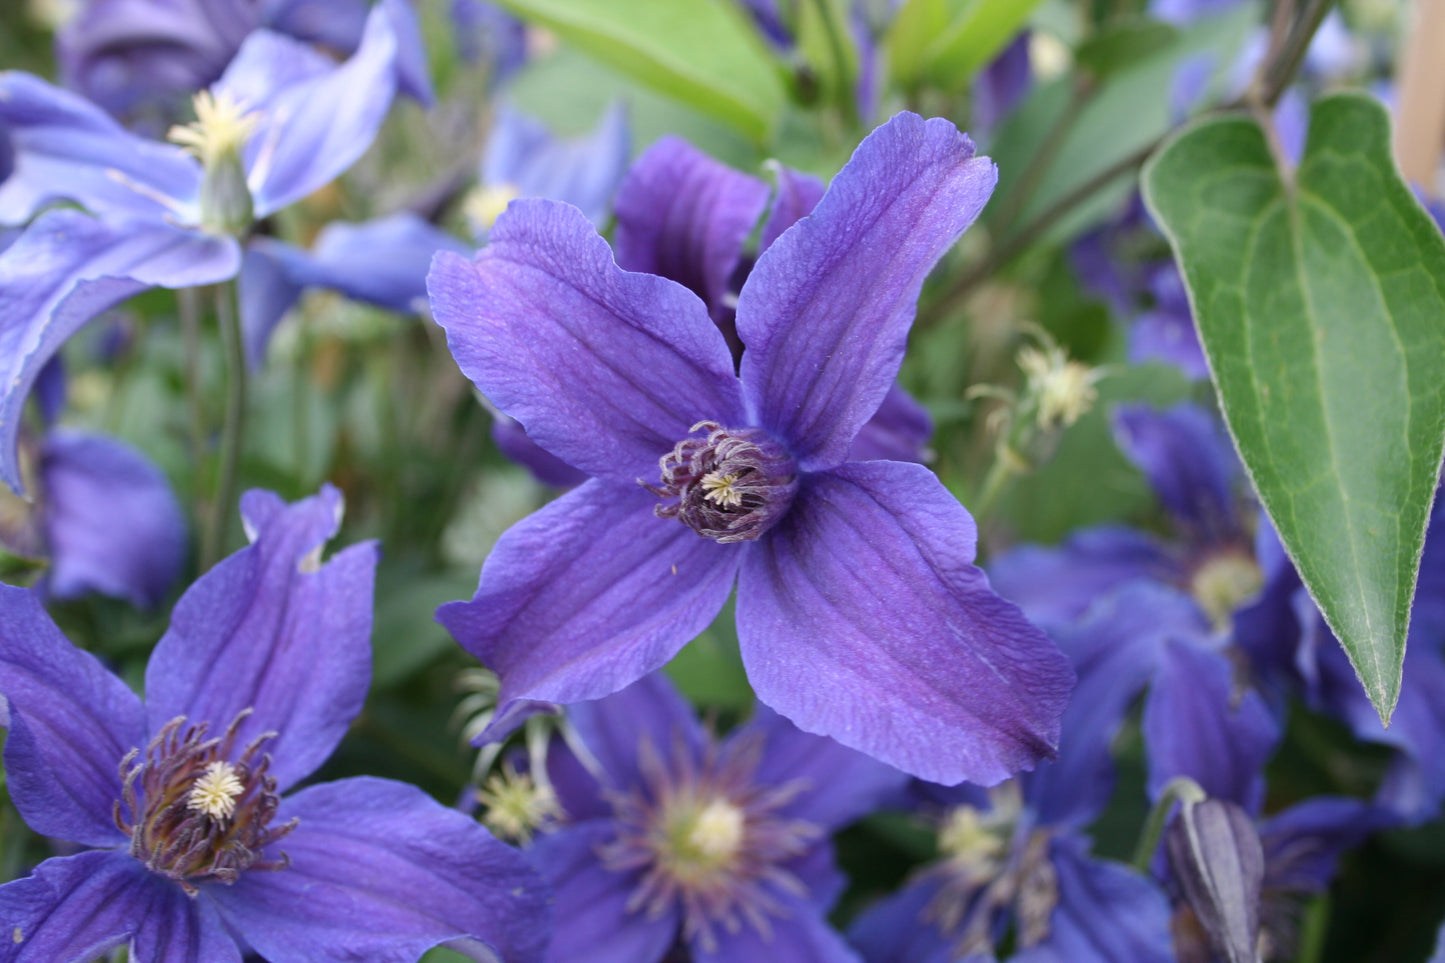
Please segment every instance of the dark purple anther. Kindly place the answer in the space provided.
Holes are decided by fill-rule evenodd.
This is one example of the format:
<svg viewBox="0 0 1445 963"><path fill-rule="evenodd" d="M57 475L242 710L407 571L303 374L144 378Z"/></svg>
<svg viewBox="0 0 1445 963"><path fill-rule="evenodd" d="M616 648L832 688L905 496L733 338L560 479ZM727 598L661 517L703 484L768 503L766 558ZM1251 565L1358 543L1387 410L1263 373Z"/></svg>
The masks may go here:
<svg viewBox="0 0 1445 963"><path fill-rule="evenodd" d="M643 485L661 497L678 501L657 506L654 510L658 517L677 518L700 535L724 543L755 540L784 516L797 490L797 465L789 451L766 432L759 428L729 429L705 420L692 426L691 432L707 431L706 438L690 437L679 442L671 452L661 458L662 487Z"/></svg>
<svg viewBox="0 0 1445 963"><path fill-rule="evenodd" d="M120 763L124 797L114 803L115 826L131 837L130 852L151 870L176 881L192 896L198 883L211 879L233 884L246 869L280 870L290 863L283 853L278 861L263 859L263 849L288 835L298 823L293 819L274 828L269 826L280 804L275 778L269 774L270 754L258 754L261 745L276 735L268 732L252 740L233 761L237 729L251 711L246 709L233 720L223 737L206 739L206 724L188 726L183 715L166 724L149 744L143 761L136 762L141 750L133 749Z"/></svg>

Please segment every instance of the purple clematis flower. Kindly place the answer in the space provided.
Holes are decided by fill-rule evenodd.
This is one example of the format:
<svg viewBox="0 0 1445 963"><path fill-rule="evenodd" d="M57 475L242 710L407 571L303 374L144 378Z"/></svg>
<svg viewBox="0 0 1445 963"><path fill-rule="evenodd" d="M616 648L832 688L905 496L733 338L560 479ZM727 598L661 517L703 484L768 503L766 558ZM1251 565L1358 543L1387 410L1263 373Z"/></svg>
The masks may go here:
<svg viewBox="0 0 1445 963"><path fill-rule="evenodd" d="M1031 963L1172 963L1166 897L1150 879L1122 865L1092 857L1085 828L1106 808L1113 782L1111 746L1138 688L1151 672L1151 659L1182 613L1146 596L1095 609L1081 622L1057 633L1058 642L1073 662L1080 681L1064 718L1058 758L987 793L975 786L945 787L917 785L923 808L938 815L940 860L923 868L899 892L864 911L848 932L868 963L946 963L989 956L1011 924L1015 938L1016 960Z"/></svg>
<svg viewBox="0 0 1445 963"><path fill-rule="evenodd" d="M657 963L676 947L686 947L698 963L856 963L858 957L827 924L825 915L845 885L834 864L829 836L901 791L907 776L826 739L803 733L764 707L751 722L716 742L662 674L654 674L605 699L573 705L568 711L575 739L555 741L547 756L551 782L566 818L562 828L537 838L528 853L555 890L559 926L546 960L560 963Z"/></svg>
<svg viewBox="0 0 1445 963"><path fill-rule="evenodd" d="M738 375L724 339L695 295L672 280L617 269L606 244L574 207L542 200L514 201L475 261L438 254L429 281L433 311L463 372L542 447L593 478L506 532L485 564L475 598L441 607L437 619L501 678L498 717L483 739L505 731L540 702L570 703L608 696L661 666L713 619L739 580L737 619L742 658L758 698L800 726L929 779L994 783L1052 753L1072 674L1065 657L971 565L977 531L970 516L924 467L895 461L848 462L849 449L894 382L923 277L982 210L996 179L995 169L952 124L904 113L866 137L812 214L793 225L760 256L739 297L736 325L746 348Z"/></svg>
<svg viewBox="0 0 1445 963"><path fill-rule="evenodd" d="M15 448L21 409L38 374L68 338L98 314L149 287L191 287L235 277L242 263L239 243L202 227L204 175L201 163L178 147L134 136L92 104L26 73L0 73L0 131L15 152L13 171L0 185L0 223L23 223L48 204L69 199L87 208L95 217L64 209L42 213L0 256L0 283L12 299L0 321L0 481L20 490ZM237 129L251 129L240 154L254 215L262 217L306 196L341 173L368 148L389 108L401 77L399 27L413 15L404 0L384 0L371 12L357 53L339 65L294 39L266 31L253 32L212 92L218 99L253 112L253 119Z"/></svg>
<svg viewBox="0 0 1445 963"><path fill-rule="evenodd" d="M0 544L18 555L49 559L41 589L48 598L69 599L95 592L128 600L139 608L155 607L165 598L180 571L186 553L187 529L183 512L164 473L136 449L102 434L57 428L47 432L36 447L37 478L35 502L28 503L0 490Z"/></svg>
<svg viewBox="0 0 1445 963"><path fill-rule="evenodd" d="M364 960L402 963L443 942L480 960L536 961L544 950L546 914L543 886L521 857L472 821L405 784L363 777L316 785L281 798L329 756L362 706L368 685L374 544L356 545L321 563L322 544L339 526L341 496L330 488L290 507L269 492L249 492L241 511L254 542L210 570L182 597L147 669L145 704L94 657L68 643L29 591L0 586L0 719L10 729L4 751L10 796L32 830L90 848L42 863L26 878L0 886L0 958L12 963L88 960L126 944L137 963L238 963L248 951L274 963Z"/></svg>
<svg viewBox="0 0 1445 963"><path fill-rule="evenodd" d="M468 201L468 217L478 241L485 238L493 223L511 200L521 197L543 197L570 203L582 210L595 226L601 227L608 217L611 200L625 171L631 152L631 134L626 106L616 102L607 109L590 135L573 139L558 138L544 124L504 104L500 108L478 171L479 189Z"/></svg>
<svg viewBox="0 0 1445 963"><path fill-rule="evenodd" d="M252 0L88 0L57 35L57 55L64 83L117 117L156 115L168 119L189 95L217 81L251 33L263 29L349 56L361 42L369 5L363 0L273 0L261 4ZM431 96L418 29L407 30L404 55L409 66L403 77L409 92L424 100Z"/></svg>

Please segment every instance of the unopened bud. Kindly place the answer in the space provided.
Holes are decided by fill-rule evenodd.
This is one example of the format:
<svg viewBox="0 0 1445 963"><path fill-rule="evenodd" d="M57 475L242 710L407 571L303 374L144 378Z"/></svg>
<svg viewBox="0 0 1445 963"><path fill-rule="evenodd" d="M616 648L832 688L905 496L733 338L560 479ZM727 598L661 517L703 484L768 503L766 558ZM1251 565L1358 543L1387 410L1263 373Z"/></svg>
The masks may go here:
<svg viewBox="0 0 1445 963"><path fill-rule="evenodd" d="M1207 799L1201 802L1185 802L1165 837L1172 867L1188 902L1220 957L1228 963L1257 963L1260 928L1260 903L1264 869L1263 849L1251 816L1238 806L1223 799Z"/></svg>

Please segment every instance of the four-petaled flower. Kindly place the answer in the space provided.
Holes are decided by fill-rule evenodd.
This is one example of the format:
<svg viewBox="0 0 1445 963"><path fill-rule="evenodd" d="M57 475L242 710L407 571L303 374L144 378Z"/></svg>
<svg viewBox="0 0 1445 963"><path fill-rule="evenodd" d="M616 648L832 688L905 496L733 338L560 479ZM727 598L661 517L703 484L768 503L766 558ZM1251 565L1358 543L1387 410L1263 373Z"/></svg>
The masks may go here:
<svg viewBox="0 0 1445 963"><path fill-rule="evenodd" d="M341 494L332 488L290 507L268 492L250 492L241 509L254 543L215 566L183 596L147 668L145 704L95 658L66 641L30 591L0 585L0 720L10 729L3 754L10 796L32 830L92 848L42 863L31 876L0 886L0 959L12 963L85 961L127 944L136 963L239 963L247 950L275 963L410 962L441 942L483 960L540 960L548 927L543 884L519 856L461 813L443 807L414 787L383 779L349 778L280 796L324 762L361 709L369 681L372 584L377 553L374 544L353 545L322 565L321 548L340 523Z"/></svg>
<svg viewBox="0 0 1445 963"><path fill-rule="evenodd" d="M979 214L997 178L994 166L949 122L904 113L866 137L817 206L763 251L739 296L736 329L745 348L738 375L723 337L694 293L665 278L619 270L606 244L576 208L544 200L513 201L475 261L439 253L428 281L433 310L464 373L541 447L594 477L506 532L484 566L475 599L442 607L437 618L501 679L500 712L485 738L503 732L541 703L570 703L607 696L661 666L713 619L739 580L737 618L742 657L759 699L799 725L928 779L994 783L1052 753L1072 676L1067 660L972 564L976 534L972 518L926 467L890 461L847 462L850 445L893 385L924 276Z"/></svg>

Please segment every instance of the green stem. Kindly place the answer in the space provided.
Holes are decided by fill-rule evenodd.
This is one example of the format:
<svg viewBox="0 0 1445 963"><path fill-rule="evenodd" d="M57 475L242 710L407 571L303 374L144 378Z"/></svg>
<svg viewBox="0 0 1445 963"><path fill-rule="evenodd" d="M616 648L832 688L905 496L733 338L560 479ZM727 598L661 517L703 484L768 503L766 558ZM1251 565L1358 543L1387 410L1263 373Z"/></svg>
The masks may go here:
<svg viewBox="0 0 1445 963"><path fill-rule="evenodd" d="M986 477L970 509L976 521L981 524L988 516L997 500L1009 482L1024 473L1023 465L1018 455L1006 444L1000 444L996 451L994 460Z"/></svg>
<svg viewBox="0 0 1445 963"><path fill-rule="evenodd" d="M1315 34L1332 5L1332 0L1312 0L1296 22L1296 26L1277 55L1266 62L1259 75L1262 81L1260 99L1266 106L1273 107L1293 79L1306 54Z"/></svg>
<svg viewBox="0 0 1445 963"><path fill-rule="evenodd" d="M239 315L236 304L237 288L235 279L216 286L216 311L227 367L227 398L221 440L221 460L214 497L209 507L209 517L203 540L200 569L204 572L217 562L224 553L234 499L243 439L248 392L248 375Z"/></svg>
<svg viewBox="0 0 1445 963"><path fill-rule="evenodd" d="M1195 803L1203 801L1207 796L1199 785L1188 776L1179 776L1168 782L1150 813L1140 836L1132 863L1135 869L1142 873L1146 873L1162 836L1168 818L1176 803Z"/></svg>
<svg viewBox="0 0 1445 963"><path fill-rule="evenodd" d="M1302 923L1299 947L1296 963L1318 963L1323 957L1331 912L1331 903L1328 893L1323 893L1310 902L1305 911Z"/></svg>
<svg viewBox="0 0 1445 963"><path fill-rule="evenodd" d="M182 330L185 358L185 379L189 410L189 442L192 466L195 473L193 480L193 499L199 514L204 503L204 474L201 468L205 461L205 415L200 387L202 358L200 330L200 290L196 288L185 288L177 291L178 307Z"/></svg>
<svg viewBox="0 0 1445 963"><path fill-rule="evenodd" d="M834 63L838 86L838 105L848 130L856 130L860 124L854 92L854 79L851 72L839 27L833 15L834 11L829 0L814 0L827 40L830 56Z"/></svg>

